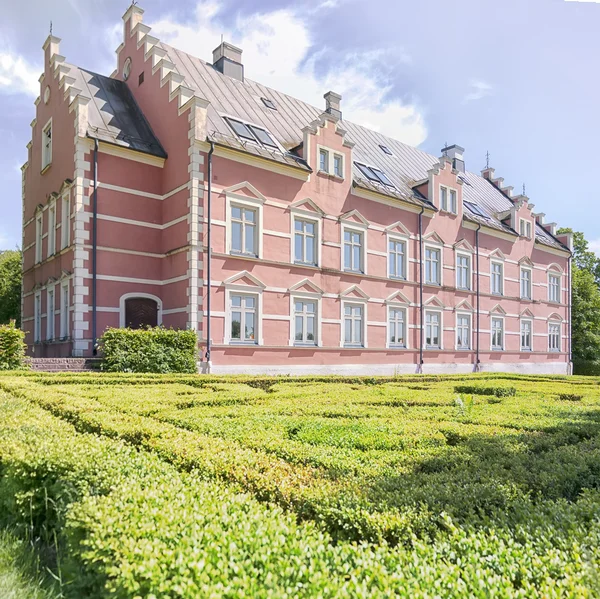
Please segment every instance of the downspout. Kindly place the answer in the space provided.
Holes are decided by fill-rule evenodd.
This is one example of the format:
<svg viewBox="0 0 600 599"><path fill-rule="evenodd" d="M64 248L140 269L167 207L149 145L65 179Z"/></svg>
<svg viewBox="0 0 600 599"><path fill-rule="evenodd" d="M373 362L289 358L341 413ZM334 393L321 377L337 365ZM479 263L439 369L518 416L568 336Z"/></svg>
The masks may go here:
<svg viewBox="0 0 600 599"><path fill-rule="evenodd" d="M211 362L211 263L212 255L211 232L211 198L212 166L212 157L214 150L214 142L210 141L210 149L208 153L207 178L207 243L206 256L207 264L206 268L207 282L207 295L206 306L207 316L206 339L206 351L205 355L208 372L210 372Z"/></svg>
<svg viewBox="0 0 600 599"><path fill-rule="evenodd" d="M99 146L97 138L94 142L93 182L92 219L92 343L93 355L97 356L97 215L98 211L97 192L98 183L97 179L98 165L98 148Z"/></svg>
<svg viewBox="0 0 600 599"><path fill-rule="evenodd" d="M419 248L419 299L420 321L420 332L419 355L418 373L423 373L423 366L424 360L423 356L424 334L424 321L423 298L423 249L422 226L422 218L425 208L423 205L418 216Z"/></svg>
<svg viewBox="0 0 600 599"><path fill-rule="evenodd" d="M476 284L476 355L475 372L479 372L480 366L480 277L479 254L479 232L481 228L480 222L475 232L476 260L476 269L477 273Z"/></svg>
<svg viewBox="0 0 600 599"><path fill-rule="evenodd" d="M573 373L572 342L572 254L568 260L568 308L567 312L568 320L568 352L569 358L568 373L572 375Z"/></svg>

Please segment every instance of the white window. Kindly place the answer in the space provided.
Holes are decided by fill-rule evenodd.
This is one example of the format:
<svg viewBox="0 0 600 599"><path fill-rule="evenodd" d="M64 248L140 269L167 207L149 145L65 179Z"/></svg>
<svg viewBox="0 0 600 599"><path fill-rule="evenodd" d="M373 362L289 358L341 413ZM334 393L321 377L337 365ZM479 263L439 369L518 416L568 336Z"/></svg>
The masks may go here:
<svg viewBox="0 0 600 599"><path fill-rule="evenodd" d="M499 262L491 262L491 293L497 295L503 295L503 263Z"/></svg>
<svg viewBox="0 0 600 599"><path fill-rule="evenodd" d="M41 211L36 217L36 227L35 250L35 259L36 263L42 262L42 245L43 223L43 214Z"/></svg>
<svg viewBox="0 0 600 599"><path fill-rule="evenodd" d="M56 227L56 205L54 202L49 205L48 212L48 231L47 248L47 252L48 258L55 253Z"/></svg>
<svg viewBox="0 0 600 599"><path fill-rule="evenodd" d="M548 282L548 298L550 302L560 302L560 275L550 274Z"/></svg>
<svg viewBox="0 0 600 599"><path fill-rule="evenodd" d="M532 351L532 320L521 320L520 341L521 351Z"/></svg>
<svg viewBox="0 0 600 599"><path fill-rule="evenodd" d="M531 238L531 234L532 226L531 221L526 220L521 218L520 223L520 236L528 238Z"/></svg>
<svg viewBox="0 0 600 599"><path fill-rule="evenodd" d="M389 278L406 279L406 242L396 239L389 238L388 243L388 258Z"/></svg>
<svg viewBox="0 0 600 599"><path fill-rule="evenodd" d="M329 173L329 151L325 149L321 148L319 151L319 171Z"/></svg>
<svg viewBox="0 0 600 599"><path fill-rule="evenodd" d="M294 262L299 263L313 265L317 265L317 222L312 220L295 217L294 220Z"/></svg>
<svg viewBox="0 0 600 599"><path fill-rule="evenodd" d="M559 352L561 345L561 327L559 323L550 323L549 326L548 338L549 340L549 351L554 352Z"/></svg>
<svg viewBox="0 0 600 599"><path fill-rule="evenodd" d="M425 311L425 344L428 349L441 349L441 316L440 312L434 311Z"/></svg>
<svg viewBox="0 0 600 599"><path fill-rule="evenodd" d="M331 149L318 146L319 171L343 179L344 177L344 158L343 154L337 153Z"/></svg>
<svg viewBox="0 0 600 599"><path fill-rule="evenodd" d="M504 322L503 318L496 317L492 317L491 322L491 350L503 350L504 342Z"/></svg>
<svg viewBox="0 0 600 599"><path fill-rule="evenodd" d="M402 308L394 308L390 307L388 314L388 342L390 347L406 347L406 310Z"/></svg>
<svg viewBox="0 0 600 599"><path fill-rule="evenodd" d="M51 164L52 160L52 121L50 120L44 128L42 132L42 170Z"/></svg>
<svg viewBox="0 0 600 599"><path fill-rule="evenodd" d="M344 306L344 346L364 346L364 309L363 305L346 303Z"/></svg>
<svg viewBox="0 0 600 599"><path fill-rule="evenodd" d="M454 214L457 214L457 193L455 190L451 189L449 193L450 200L449 211Z"/></svg>
<svg viewBox="0 0 600 599"><path fill-rule="evenodd" d="M317 311L317 306L315 301L298 299L294 301L294 324L295 328L294 341L297 344L317 345L316 317Z"/></svg>
<svg viewBox="0 0 600 599"><path fill-rule="evenodd" d="M70 197L69 193L62 196L61 219L61 249L67 248L70 244L70 230L71 226L70 215Z"/></svg>
<svg viewBox="0 0 600 599"><path fill-rule="evenodd" d="M258 233L257 222L258 218L256 209L234 204L231 204L231 253L242 254L254 256L258 256Z"/></svg>
<svg viewBox="0 0 600 599"><path fill-rule="evenodd" d="M53 340L55 336L55 299L54 286L47 288L47 308L46 313L47 319L47 323L46 340Z"/></svg>
<svg viewBox="0 0 600 599"><path fill-rule="evenodd" d="M470 349L471 345L471 316L464 314L457 314L456 321L456 348L460 350Z"/></svg>
<svg viewBox="0 0 600 599"><path fill-rule="evenodd" d="M231 293L229 310L231 315L230 330L230 340L233 342L250 343L257 344L257 299L256 295L251 295Z"/></svg>
<svg viewBox="0 0 600 599"><path fill-rule="evenodd" d="M42 312L41 301L41 292L37 292L34 297L34 343L39 343L41 340L41 316Z"/></svg>
<svg viewBox="0 0 600 599"><path fill-rule="evenodd" d="M334 154L334 172L333 174L337 177L342 178L344 177L343 168L343 156L338 154Z"/></svg>
<svg viewBox="0 0 600 599"><path fill-rule="evenodd" d="M425 283L436 285L441 285L441 266L440 261L441 253L439 249L429 247L425 247Z"/></svg>
<svg viewBox="0 0 600 599"><path fill-rule="evenodd" d="M531 295L532 286L531 277L532 271L528 268L521 268L520 273L520 297L523 299L532 299L532 293Z"/></svg>
<svg viewBox="0 0 600 599"><path fill-rule="evenodd" d="M355 272L364 272L364 233L353 229L344 228L344 241L343 245L344 257L344 270Z"/></svg>
<svg viewBox="0 0 600 599"><path fill-rule="evenodd" d="M69 334L69 282L67 281L61 285L61 295L60 302L61 300L60 315L60 338L64 339L68 338Z"/></svg>
<svg viewBox="0 0 600 599"><path fill-rule="evenodd" d="M456 259L456 284L457 288L462 289L470 289L471 272L471 268L470 264L471 260L470 256L462 254L457 254Z"/></svg>
<svg viewBox="0 0 600 599"><path fill-rule="evenodd" d="M448 211L448 190L446 187L442 186L440 188L440 209L444 211Z"/></svg>

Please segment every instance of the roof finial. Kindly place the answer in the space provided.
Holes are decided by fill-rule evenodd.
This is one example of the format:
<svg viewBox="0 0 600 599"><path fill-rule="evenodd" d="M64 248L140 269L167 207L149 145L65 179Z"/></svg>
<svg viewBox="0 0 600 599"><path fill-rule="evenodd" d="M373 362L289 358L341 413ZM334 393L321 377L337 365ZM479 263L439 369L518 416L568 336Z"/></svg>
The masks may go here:
<svg viewBox="0 0 600 599"><path fill-rule="evenodd" d="M53 30L53 24L51 20L50 22L50 27L49 32L51 37L52 36Z"/></svg>
<svg viewBox="0 0 600 599"><path fill-rule="evenodd" d="M223 41L224 37L223 33L221 33L221 44L223 44Z"/></svg>
<svg viewBox="0 0 600 599"><path fill-rule="evenodd" d="M448 142L446 141L444 144L444 150L443 154L444 156L448 156L448 152L447 150L448 146Z"/></svg>
<svg viewBox="0 0 600 599"><path fill-rule="evenodd" d="M486 169L489 169L490 167L490 155L489 151L486 151Z"/></svg>
<svg viewBox="0 0 600 599"><path fill-rule="evenodd" d="M522 190L522 195L525 196L526 196L526 188L525 183L523 183Z"/></svg>

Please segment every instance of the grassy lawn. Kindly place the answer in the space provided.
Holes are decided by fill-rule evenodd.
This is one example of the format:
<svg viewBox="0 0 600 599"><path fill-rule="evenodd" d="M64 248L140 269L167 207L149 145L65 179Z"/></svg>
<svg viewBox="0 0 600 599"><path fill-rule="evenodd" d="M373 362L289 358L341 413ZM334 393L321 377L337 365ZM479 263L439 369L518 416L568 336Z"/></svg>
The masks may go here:
<svg viewBox="0 0 600 599"><path fill-rule="evenodd" d="M0 503L12 527L48 540L61 564L66 596L277 597L402 596L411 597L600 597L600 386L597 378L534 377L484 374L467 377L315 378L222 377L82 374L6 376L0 376Z"/></svg>

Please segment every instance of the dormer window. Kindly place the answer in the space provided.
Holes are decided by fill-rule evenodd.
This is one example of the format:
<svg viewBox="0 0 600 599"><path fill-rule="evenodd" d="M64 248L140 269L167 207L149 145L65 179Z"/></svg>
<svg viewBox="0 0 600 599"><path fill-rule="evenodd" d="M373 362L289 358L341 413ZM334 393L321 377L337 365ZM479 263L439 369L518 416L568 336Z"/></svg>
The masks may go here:
<svg viewBox="0 0 600 599"><path fill-rule="evenodd" d="M383 171L375 167L369 166L362 163L355 162L356 166L359 170L368 180L373 182L382 184L388 187L395 188L395 186Z"/></svg>
<svg viewBox="0 0 600 599"><path fill-rule="evenodd" d="M520 235L521 237L525 237L529 239L531 239L532 233L532 226L531 221L526 220L521 218L520 223Z"/></svg>
<svg viewBox="0 0 600 599"><path fill-rule="evenodd" d="M449 212L453 214L457 214L457 194L456 190L442 186L440 186L440 209L443 211Z"/></svg>
<svg viewBox="0 0 600 599"><path fill-rule="evenodd" d="M341 179L344 179L344 156L341 154L329 148L317 146L318 150L319 172L334 176Z"/></svg>
<svg viewBox="0 0 600 599"><path fill-rule="evenodd" d="M239 138L271 148L279 149L279 147L268 132L264 129L255 125L245 123L236 119L225 117L226 121Z"/></svg>

